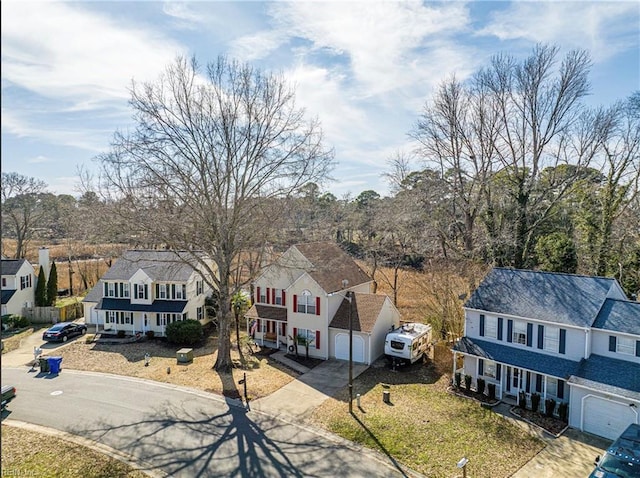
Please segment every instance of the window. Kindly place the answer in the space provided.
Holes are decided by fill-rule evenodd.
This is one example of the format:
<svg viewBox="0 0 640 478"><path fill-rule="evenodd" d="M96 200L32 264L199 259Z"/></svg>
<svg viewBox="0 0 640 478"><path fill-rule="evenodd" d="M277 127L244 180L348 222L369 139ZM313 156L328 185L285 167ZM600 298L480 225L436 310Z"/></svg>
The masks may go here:
<svg viewBox="0 0 640 478"><path fill-rule="evenodd" d="M7 281L6 278L2 278L2 286L4 289L7 285Z"/></svg>
<svg viewBox="0 0 640 478"><path fill-rule="evenodd" d="M558 383L556 379L551 378L547 378L547 395L557 396L558 388Z"/></svg>
<svg viewBox="0 0 640 478"><path fill-rule="evenodd" d="M204 317L204 306L203 308L202 306L197 308L197 320L202 320Z"/></svg>
<svg viewBox="0 0 640 478"><path fill-rule="evenodd" d="M197 282L196 280L196 295L204 294L203 293L204 289L204 285L202 280L198 280Z"/></svg>
<svg viewBox="0 0 640 478"><path fill-rule="evenodd" d="M485 337L494 338L492 339L497 339L497 318L495 317L486 317L485 320Z"/></svg>
<svg viewBox="0 0 640 478"><path fill-rule="evenodd" d="M282 294L282 289L275 289L274 295L275 301L273 302L277 305L283 305Z"/></svg>
<svg viewBox="0 0 640 478"><path fill-rule="evenodd" d="M513 327L513 343L521 344L526 346L526 336L527 328L526 323L520 322L514 322Z"/></svg>
<svg viewBox="0 0 640 478"><path fill-rule="evenodd" d="M126 282L121 284L122 286L122 297L125 298L129 298L130 296L130 286L128 282Z"/></svg>
<svg viewBox="0 0 640 478"><path fill-rule="evenodd" d="M169 293L168 289L169 285L167 284L159 284L158 287L158 299L167 299L169 295Z"/></svg>
<svg viewBox="0 0 640 478"><path fill-rule="evenodd" d="M617 352L623 354L631 355L635 355L635 342L633 339L625 337L617 337Z"/></svg>
<svg viewBox="0 0 640 478"><path fill-rule="evenodd" d="M135 284L134 287L134 291L135 299L147 299L148 297L148 286L145 284Z"/></svg>
<svg viewBox="0 0 640 478"><path fill-rule="evenodd" d="M186 298L186 289L185 291L186 286L184 285L177 284L173 286L175 289L175 293L173 298L177 300L182 300Z"/></svg>
<svg viewBox="0 0 640 478"><path fill-rule="evenodd" d="M495 379L496 377L496 362L489 361L485 361L484 364L484 369L483 374L485 377L489 377Z"/></svg>
<svg viewBox="0 0 640 478"><path fill-rule="evenodd" d="M262 303L267 303L266 290L266 288L259 288L259 302Z"/></svg>
<svg viewBox="0 0 640 478"><path fill-rule="evenodd" d="M111 282L109 283L107 283L107 297L115 297L116 295L116 284Z"/></svg>
<svg viewBox="0 0 640 478"><path fill-rule="evenodd" d="M545 326L544 331L544 339L543 350L551 352L559 352L559 328L549 326Z"/></svg>
<svg viewBox="0 0 640 478"><path fill-rule="evenodd" d="M28 275L22 276L20 277L20 281L21 287L20 285L21 290L31 287L32 285L31 275L30 274Z"/></svg>
<svg viewBox="0 0 640 478"><path fill-rule="evenodd" d="M302 295L298 297L297 312L315 315L316 313L316 302L314 298L309 291L305 290Z"/></svg>
<svg viewBox="0 0 640 478"><path fill-rule="evenodd" d="M306 329L302 329L298 328L297 331L297 335L298 345L304 345L308 342L310 346L314 344L316 338L316 334L314 330Z"/></svg>

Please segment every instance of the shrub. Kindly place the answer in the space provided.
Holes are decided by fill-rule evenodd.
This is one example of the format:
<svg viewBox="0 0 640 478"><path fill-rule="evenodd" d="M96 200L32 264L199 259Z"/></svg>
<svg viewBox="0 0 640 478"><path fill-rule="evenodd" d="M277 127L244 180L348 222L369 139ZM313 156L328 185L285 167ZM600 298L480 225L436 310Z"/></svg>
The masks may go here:
<svg viewBox="0 0 640 478"><path fill-rule="evenodd" d="M532 409L534 412L538 412L540 404L541 396L539 393L534 393L531 395L531 399Z"/></svg>
<svg viewBox="0 0 640 478"><path fill-rule="evenodd" d="M149 330L145 332L146 337L149 339L153 339L155 335L155 332L153 330Z"/></svg>
<svg viewBox="0 0 640 478"><path fill-rule="evenodd" d="M518 404L519 408L524 409L526 409L526 394L524 391L520 391L518 395Z"/></svg>
<svg viewBox="0 0 640 478"><path fill-rule="evenodd" d="M555 400L551 399L546 399L545 402L545 414L547 417L551 417L555 408L556 404Z"/></svg>
<svg viewBox="0 0 640 478"><path fill-rule="evenodd" d="M14 328L23 328L28 327L31 325L29 320L25 317L22 316L12 315L10 320L13 325Z"/></svg>
<svg viewBox="0 0 640 478"><path fill-rule="evenodd" d="M485 386L485 380L481 378L478 378L477 381L477 392L480 394L484 394Z"/></svg>
<svg viewBox="0 0 640 478"><path fill-rule="evenodd" d="M460 372L456 372L455 375L455 380L456 388L460 388L461 384L461 374Z"/></svg>
<svg viewBox="0 0 640 478"><path fill-rule="evenodd" d="M562 421L567 422L568 420L568 403L564 402L560 402L558 406L558 413L559 417Z"/></svg>
<svg viewBox="0 0 640 478"><path fill-rule="evenodd" d="M191 345L200 342L204 336L202 325L198 320L189 319L189 320L173 322L167 325L166 330L166 334L167 340L171 343L182 345Z"/></svg>
<svg viewBox="0 0 640 478"><path fill-rule="evenodd" d="M117 333L117 337L120 338L124 338L125 336L125 331L123 330L118 330Z"/></svg>
<svg viewBox="0 0 640 478"><path fill-rule="evenodd" d="M495 392L496 388L496 384L494 383L488 383L487 386L488 392L488 396L490 400L494 400L496 397Z"/></svg>
<svg viewBox="0 0 640 478"><path fill-rule="evenodd" d="M89 344L93 342L95 338L95 334L87 334L85 338L85 343Z"/></svg>
<svg viewBox="0 0 640 478"><path fill-rule="evenodd" d="M470 392L471 387L472 377L469 375L465 375L464 380L465 384L465 388L467 392Z"/></svg>

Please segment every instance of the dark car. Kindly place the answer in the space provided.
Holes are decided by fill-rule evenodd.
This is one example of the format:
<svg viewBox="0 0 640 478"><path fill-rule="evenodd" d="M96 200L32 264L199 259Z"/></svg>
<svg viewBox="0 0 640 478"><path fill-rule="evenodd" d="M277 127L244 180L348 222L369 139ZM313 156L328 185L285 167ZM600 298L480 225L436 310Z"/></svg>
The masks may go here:
<svg viewBox="0 0 640 478"><path fill-rule="evenodd" d="M48 329L43 333L43 340L48 341L58 341L65 342L72 337L86 334L87 328L85 324L70 322L61 322Z"/></svg>
<svg viewBox="0 0 640 478"><path fill-rule="evenodd" d="M597 456L594 464L596 467L593 472L589 475L589 478L636 478L640 476L640 424L630 424L626 430L620 435L606 451L601 459Z"/></svg>
<svg viewBox="0 0 640 478"><path fill-rule="evenodd" d="M4 410L7 404L16 397L16 388L10 385L3 385L1 388L2 399L1 404L1 409Z"/></svg>

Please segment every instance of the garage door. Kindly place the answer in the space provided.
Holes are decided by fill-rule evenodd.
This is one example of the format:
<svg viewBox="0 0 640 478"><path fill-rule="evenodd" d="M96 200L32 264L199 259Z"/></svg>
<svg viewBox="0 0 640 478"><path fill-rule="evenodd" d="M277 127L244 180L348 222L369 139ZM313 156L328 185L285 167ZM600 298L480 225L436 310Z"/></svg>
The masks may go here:
<svg viewBox="0 0 640 478"><path fill-rule="evenodd" d="M335 341L336 359L347 360L349 359L349 334L337 334ZM364 339L358 335L353 335L353 362L363 363L365 362L364 355Z"/></svg>
<svg viewBox="0 0 640 478"><path fill-rule="evenodd" d="M626 403L622 403L611 400L607 400L599 397L591 396L584 399L584 422L583 427L585 431L600 436L613 440L617 438L625 429L630 424L636 422L636 415L632 407Z"/></svg>

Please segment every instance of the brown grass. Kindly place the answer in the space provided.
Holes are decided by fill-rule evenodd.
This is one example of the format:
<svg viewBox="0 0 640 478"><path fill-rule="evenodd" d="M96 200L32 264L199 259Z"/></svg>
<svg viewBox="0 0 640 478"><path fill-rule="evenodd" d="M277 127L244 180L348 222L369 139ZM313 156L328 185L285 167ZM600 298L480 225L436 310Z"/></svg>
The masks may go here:
<svg viewBox="0 0 640 478"><path fill-rule="evenodd" d="M240 398L244 388L237 384L246 372L249 399L255 399L269 395L297 377L298 373L277 362L270 357L268 349L262 350L255 346L256 353L250 356L245 352L249 368L235 368L231 375L221 375L213 369L217 354L217 337L209 337L204 345L193 348L194 360L189 365L177 364L176 353L182 347L169 344L159 339L127 344L109 345L98 343L86 343L80 339L60 350L59 355L63 357L62 368L117 374L157 381L203 390L232 398ZM236 348L232 348L232 359L239 365L239 355ZM144 366L144 357L147 352L152 357L148 366Z"/></svg>

